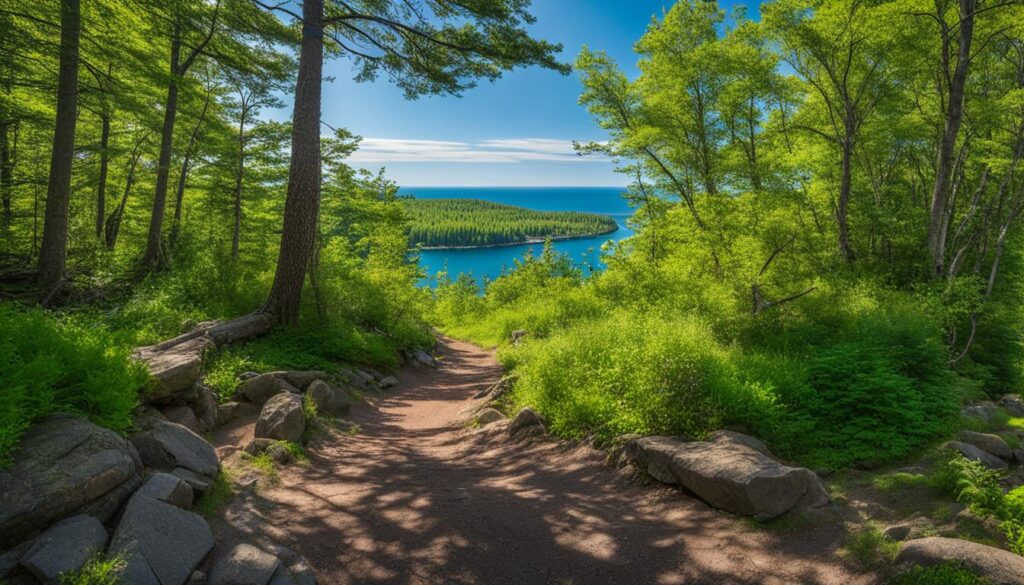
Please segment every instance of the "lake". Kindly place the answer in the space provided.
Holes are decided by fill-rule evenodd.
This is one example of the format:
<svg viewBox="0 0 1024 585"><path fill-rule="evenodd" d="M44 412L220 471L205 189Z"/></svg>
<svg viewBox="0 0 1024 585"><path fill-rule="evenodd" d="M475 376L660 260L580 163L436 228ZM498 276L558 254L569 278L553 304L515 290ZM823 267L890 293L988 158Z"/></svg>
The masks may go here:
<svg viewBox="0 0 1024 585"><path fill-rule="evenodd" d="M619 231L601 236L553 242L555 250L566 254L586 273L604 268L600 258L600 247L608 240L622 240L633 233L624 224L633 211L621 195L624 189L617 187L404 187L399 194L414 196L421 199L454 198L477 199L545 211L580 211L604 214L613 217L619 225ZM427 276L423 284L435 287L437 273L446 269L452 279L462 273L471 273L481 285L485 278L494 279L530 249L538 255L543 247L539 243L500 247L451 250L429 250L421 253L420 264Z"/></svg>

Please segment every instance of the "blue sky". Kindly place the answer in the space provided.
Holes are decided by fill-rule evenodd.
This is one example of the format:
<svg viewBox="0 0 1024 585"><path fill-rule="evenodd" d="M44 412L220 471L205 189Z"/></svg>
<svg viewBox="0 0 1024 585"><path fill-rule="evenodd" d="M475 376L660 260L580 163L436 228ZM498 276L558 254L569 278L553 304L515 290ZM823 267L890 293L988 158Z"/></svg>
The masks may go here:
<svg viewBox="0 0 1024 585"><path fill-rule="evenodd" d="M613 172L611 162L573 155L571 141L603 140L604 136L577 101L581 87L576 73L566 76L537 68L515 70L494 83L484 82L461 97L426 97L410 102L384 78L372 83L355 83L350 63L342 57L325 64L325 75L335 79L324 85L323 120L333 127L345 127L364 138L361 150L350 161L356 166L372 169L386 167L389 178L404 186L534 186L621 186L625 180ZM570 63L584 45L606 51L632 74L636 70L632 44L641 36L652 17L671 4L671 0L534 0L533 11L538 20L531 30L535 35L564 45L562 60ZM728 10L733 2L720 2Z"/></svg>

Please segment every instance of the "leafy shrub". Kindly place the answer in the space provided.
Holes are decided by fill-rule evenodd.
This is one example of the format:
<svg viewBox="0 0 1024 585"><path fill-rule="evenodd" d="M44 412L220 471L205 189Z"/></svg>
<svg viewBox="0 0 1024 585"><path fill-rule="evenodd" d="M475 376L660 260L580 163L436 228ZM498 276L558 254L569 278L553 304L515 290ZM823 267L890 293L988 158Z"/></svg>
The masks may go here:
<svg viewBox="0 0 1024 585"><path fill-rule="evenodd" d="M122 574L127 566L126 561L119 555L107 558L102 555L97 555L89 560L81 569L60 575L60 585L118 585L123 582Z"/></svg>
<svg viewBox="0 0 1024 585"><path fill-rule="evenodd" d="M120 432L126 431L131 423L130 412L136 403L138 392L146 383L148 376L143 367L129 360L128 350L118 348L104 329L83 326L68 318L61 318L40 310L23 309L10 304L2 304L0 310L0 382L4 396L0 403L0 463L9 461L19 437L34 422L51 413L58 412L82 414L98 425Z"/></svg>

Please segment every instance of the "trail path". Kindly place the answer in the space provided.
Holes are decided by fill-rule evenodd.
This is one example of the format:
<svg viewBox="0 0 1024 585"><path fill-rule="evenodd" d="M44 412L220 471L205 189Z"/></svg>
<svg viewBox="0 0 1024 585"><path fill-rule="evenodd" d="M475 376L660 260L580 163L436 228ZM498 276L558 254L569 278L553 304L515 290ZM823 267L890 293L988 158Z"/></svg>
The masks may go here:
<svg viewBox="0 0 1024 585"><path fill-rule="evenodd" d="M504 422L473 430L461 424L465 411L476 403L471 396L500 378L501 370L492 353L466 343L442 339L440 369L407 370L400 376L401 384L375 403L356 405L350 418L362 427L357 434L332 433L310 448L310 463L283 468L276 486L240 492L213 524L218 541L270 539L304 554L323 584L576 584L871 584L876 580L849 567L834 553L844 537L837 521L769 530L715 510L673 489L639 485L605 464L602 455L588 447L539 438L516 443L508 440ZM216 437L223 455L248 439L252 425L229 428Z"/></svg>

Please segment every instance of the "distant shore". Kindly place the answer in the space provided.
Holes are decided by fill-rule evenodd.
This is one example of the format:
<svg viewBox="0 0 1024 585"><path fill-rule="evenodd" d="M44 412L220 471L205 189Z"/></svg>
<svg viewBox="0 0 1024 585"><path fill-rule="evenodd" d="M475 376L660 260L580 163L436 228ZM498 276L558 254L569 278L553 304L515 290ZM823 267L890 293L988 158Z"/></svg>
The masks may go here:
<svg viewBox="0 0 1024 585"><path fill-rule="evenodd" d="M613 233L620 229L617 223L610 229L604 231L586 234L558 236L552 236L529 238L520 242L509 242L494 244L473 245L461 246L425 246L419 247L413 246L413 248L425 251L450 250L465 250L474 249L506 247L528 245L541 244L549 239L553 241L560 241L584 239L596 237Z"/></svg>

